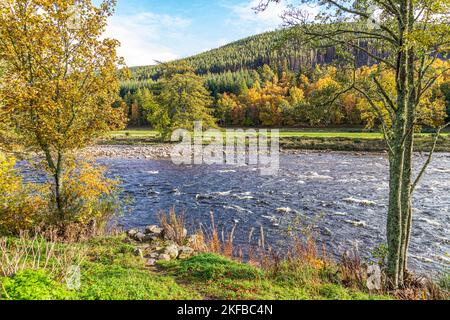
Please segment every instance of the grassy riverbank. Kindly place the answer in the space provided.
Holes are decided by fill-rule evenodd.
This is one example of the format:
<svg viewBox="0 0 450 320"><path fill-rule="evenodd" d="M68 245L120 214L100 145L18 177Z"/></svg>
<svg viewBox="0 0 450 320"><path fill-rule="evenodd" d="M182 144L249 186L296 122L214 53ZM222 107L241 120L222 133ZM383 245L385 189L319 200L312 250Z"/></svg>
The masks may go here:
<svg viewBox="0 0 450 320"><path fill-rule="evenodd" d="M74 248L83 255L80 262L81 280L79 290L69 290L63 279L58 279L58 269L67 266L58 264L58 256L54 255L44 268L44 256L40 267L26 268L9 277L0 277L0 284L1 299L64 299L87 300L149 300L172 299L180 300L189 299L201 300L208 299L342 299L350 300L357 299L391 299L386 295L376 295L343 285L340 277L333 269L329 270L322 265L318 266L310 263L299 264L294 268L285 264L276 272L232 260L216 254L203 253L185 260L174 260L167 262L160 262L155 266L147 267L145 261L136 252L135 246L125 242L123 237L107 237L92 240L86 243L73 245L72 249L62 244L57 244L57 250L68 253ZM18 241L11 238L7 241Z"/></svg>
<svg viewBox="0 0 450 320"><path fill-rule="evenodd" d="M387 151L387 147L382 138L382 134L375 132L364 132L359 129L339 128L337 129L289 129L281 130L280 135L280 145L283 149L304 150L320 150L370 152L378 152ZM114 145L150 145L160 143L157 132L152 130L144 129L134 129L114 132L107 137L98 142L99 144ZM416 151L420 152L429 151L433 143L433 135L426 133L416 135ZM436 149L437 152L450 152L450 135L447 130L439 140Z"/></svg>

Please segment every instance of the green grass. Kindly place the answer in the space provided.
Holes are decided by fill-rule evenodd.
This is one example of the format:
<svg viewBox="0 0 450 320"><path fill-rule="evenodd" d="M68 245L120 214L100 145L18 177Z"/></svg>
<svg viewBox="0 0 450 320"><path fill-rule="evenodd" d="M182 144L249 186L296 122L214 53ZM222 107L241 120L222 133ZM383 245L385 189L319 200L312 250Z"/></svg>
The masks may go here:
<svg viewBox="0 0 450 320"><path fill-rule="evenodd" d="M158 132L153 130L138 129L134 129L132 130L114 131L110 133L111 138L112 137L132 137L137 138L135 137L142 138L153 138L158 136Z"/></svg>
<svg viewBox="0 0 450 320"><path fill-rule="evenodd" d="M333 138L337 137L346 138L374 139L378 139L383 138L381 134L373 132L348 132L344 130L335 130L337 131L329 130L310 129L296 130L285 129L280 131L280 137L283 137L287 138L292 137L310 137ZM111 137L116 138L155 138L158 136L158 132L153 130L141 129L131 129L129 130L119 131L115 131L110 134ZM235 136L242 136L242 134L236 133ZM225 129L220 129L224 132L225 132Z"/></svg>
<svg viewBox="0 0 450 320"><path fill-rule="evenodd" d="M202 254L183 261L162 262L161 267L167 270L169 274L181 280L194 284L197 290L204 296L216 299L247 300L259 299L264 300L351 300L390 299L385 296L373 296L360 291L346 288L338 283L331 283L323 277L317 271L297 269L295 272L291 271L282 272L276 275L271 274L256 267L243 263L236 262L223 257L211 254ZM306 265L302 268L308 269Z"/></svg>
<svg viewBox="0 0 450 320"><path fill-rule="evenodd" d="M216 299L249 300L262 299L298 300L307 299L387 299L390 297L372 296L367 293L343 287L339 282L331 282L317 272L307 268L295 271L284 271L275 275L251 265L234 261L224 257L212 254L201 254L186 260L178 260L159 264L157 268L150 270L145 267L144 260L134 254L134 246L124 243L122 237L99 238L83 245L87 253L86 259L81 265L81 288L77 291L70 291L63 282L56 282L43 270L26 270L8 278L0 278L0 299L23 300L45 300L49 299L66 300L191 300Z"/></svg>
<svg viewBox="0 0 450 320"><path fill-rule="evenodd" d="M281 129L280 134L280 138L295 138L299 137L314 138L340 138L363 139L382 139L383 135L378 132L368 132L360 129L348 128L341 128L335 129L331 128L329 129ZM109 135L113 138L139 138L143 139L150 138L150 139L158 137L158 132L156 131L143 128L132 129L121 131L114 131ZM424 137L430 136L430 134L425 133L417 135ZM236 133L235 136L242 136L242 134ZM449 133L444 133L443 136L449 136ZM220 130L225 131L225 128Z"/></svg>
<svg viewBox="0 0 450 320"><path fill-rule="evenodd" d="M376 152L387 151L387 146L384 141L381 133L364 131L360 128L326 128L324 129L282 129L280 132L280 146L284 149L307 150L320 150L368 152ZM161 142L156 131L142 128L115 132L111 133L110 137L98 142L101 144L142 145L157 144ZM421 152L425 152L429 151L432 145L433 139L429 133L416 134L415 145L415 151ZM450 138L449 131L446 131L439 140L436 150L438 152L450 152ZM236 132L236 138L244 134Z"/></svg>

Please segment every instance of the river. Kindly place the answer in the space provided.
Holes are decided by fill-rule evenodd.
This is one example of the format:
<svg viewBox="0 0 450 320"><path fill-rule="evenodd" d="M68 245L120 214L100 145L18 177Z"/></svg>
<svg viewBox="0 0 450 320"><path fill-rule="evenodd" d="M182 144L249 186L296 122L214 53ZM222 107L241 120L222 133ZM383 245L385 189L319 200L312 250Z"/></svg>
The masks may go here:
<svg viewBox="0 0 450 320"><path fill-rule="evenodd" d="M381 154L371 154L298 152L294 154L281 154L279 176L261 176L259 170L252 166L237 167L223 166L177 166L166 160L104 158L97 160L107 167L110 176L122 179L123 196L134 200L125 206L125 213L117 221L126 228L141 227L158 222L158 212L174 206L179 212L184 211L189 228L193 230L201 223L209 225L210 213L214 212L217 227L228 231L237 223L235 244L244 246L248 243L250 232L254 229L252 241L257 242L260 229L263 225L266 243L283 252L289 242L288 229L300 233L308 226L312 226L317 239L327 246L328 252L338 257L345 251L358 246L361 252L368 252L385 241L388 183L387 177L388 167L386 156ZM450 266L449 252L450 244L449 228L450 224L450 154L436 154L432 164L414 196L414 223L411 247L411 267L418 271L442 271ZM418 167L424 160L424 156L417 155L415 160Z"/></svg>

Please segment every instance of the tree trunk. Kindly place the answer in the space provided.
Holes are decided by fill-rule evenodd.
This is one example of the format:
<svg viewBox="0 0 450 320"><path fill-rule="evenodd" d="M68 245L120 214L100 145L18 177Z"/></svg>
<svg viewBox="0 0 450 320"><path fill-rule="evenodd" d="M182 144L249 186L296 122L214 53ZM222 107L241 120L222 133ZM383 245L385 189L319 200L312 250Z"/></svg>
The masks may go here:
<svg viewBox="0 0 450 320"><path fill-rule="evenodd" d="M389 198L389 207L387 221L387 239L388 251L387 272L392 288L397 289L403 280L403 272L399 272L402 268L402 250L403 246L402 209L402 196L405 153L404 144L404 139L406 131L407 103L408 99L407 92L407 56L402 48L404 43L404 34L405 30L404 26L400 26L401 42L400 48L397 54L397 73L396 80L397 102L396 118L393 124L393 149L390 158L390 175Z"/></svg>
<svg viewBox="0 0 450 320"><path fill-rule="evenodd" d="M413 144L413 132L407 134L405 141L405 145L404 166L402 176L401 205L402 212L401 215L402 219L401 223L402 229L401 243L402 245L401 250L399 276L399 285L402 286L407 270L407 257L409 246L409 240L411 231L412 217L411 181L412 177L412 166Z"/></svg>
<svg viewBox="0 0 450 320"><path fill-rule="evenodd" d="M57 207L57 211L60 222L64 221L65 216L63 207L62 190L62 183L63 185L62 178L62 169L63 155L60 151L59 153L58 151L57 162L54 175L55 185L55 198Z"/></svg>
<svg viewBox="0 0 450 320"><path fill-rule="evenodd" d="M407 76L407 82L406 125L406 129L404 143L404 165L402 183L402 198L401 202L402 210L402 247L400 265L400 285L403 285L404 278L407 272L408 258L408 253L411 234L412 222L412 172L413 160L414 138L414 129L416 113L416 94L415 71L415 60L416 58L414 50L409 43L406 50L407 64L406 70ZM408 5L407 25L408 33L413 30L414 18L414 13L413 2L409 0Z"/></svg>
<svg viewBox="0 0 450 320"><path fill-rule="evenodd" d="M417 105L416 100L415 72L414 68L415 64L415 56L413 48L408 48L407 53L407 69L408 91L407 111L406 124L405 149L405 153L402 194L402 226L403 230L402 241L402 248L401 267L402 277L407 274L408 257L408 253L411 234L412 222L412 170L413 160L414 138L414 120L416 116L415 110ZM412 2L409 2L408 15L409 29L412 29L412 24L414 20Z"/></svg>
<svg viewBox="0 0 450 320"><path fill-rule="evenodd" d="M387 272L393 288L398 288L400 281L399 277L401 249L402 234L401 213L402 215L401 200L402 174L403 170L403 154L401 146L401 141L394 148L394 153L391 157L390 162L390 174L389 197L389 207L387 221L387 237L388 251Z"/></svg>

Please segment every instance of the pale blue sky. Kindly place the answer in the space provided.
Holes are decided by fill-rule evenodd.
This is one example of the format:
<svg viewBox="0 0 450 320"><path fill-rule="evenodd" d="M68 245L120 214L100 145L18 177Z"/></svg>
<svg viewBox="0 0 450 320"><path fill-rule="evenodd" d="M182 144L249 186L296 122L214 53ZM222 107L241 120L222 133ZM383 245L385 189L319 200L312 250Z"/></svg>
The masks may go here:
<svg viewBox="0 0 450 320"><path fill-rule="evenodd" d="M129 66L153 64L155 60L165 61L188 56L205 51L248 36L275 29L281 25L280 15L285 5L273 5L265 12L257 15L252 8L259 3L259 0L124 0L119 0L115 14L109 21L107 36L118 39L122 45L118 53L124 57Z"/></svg>

